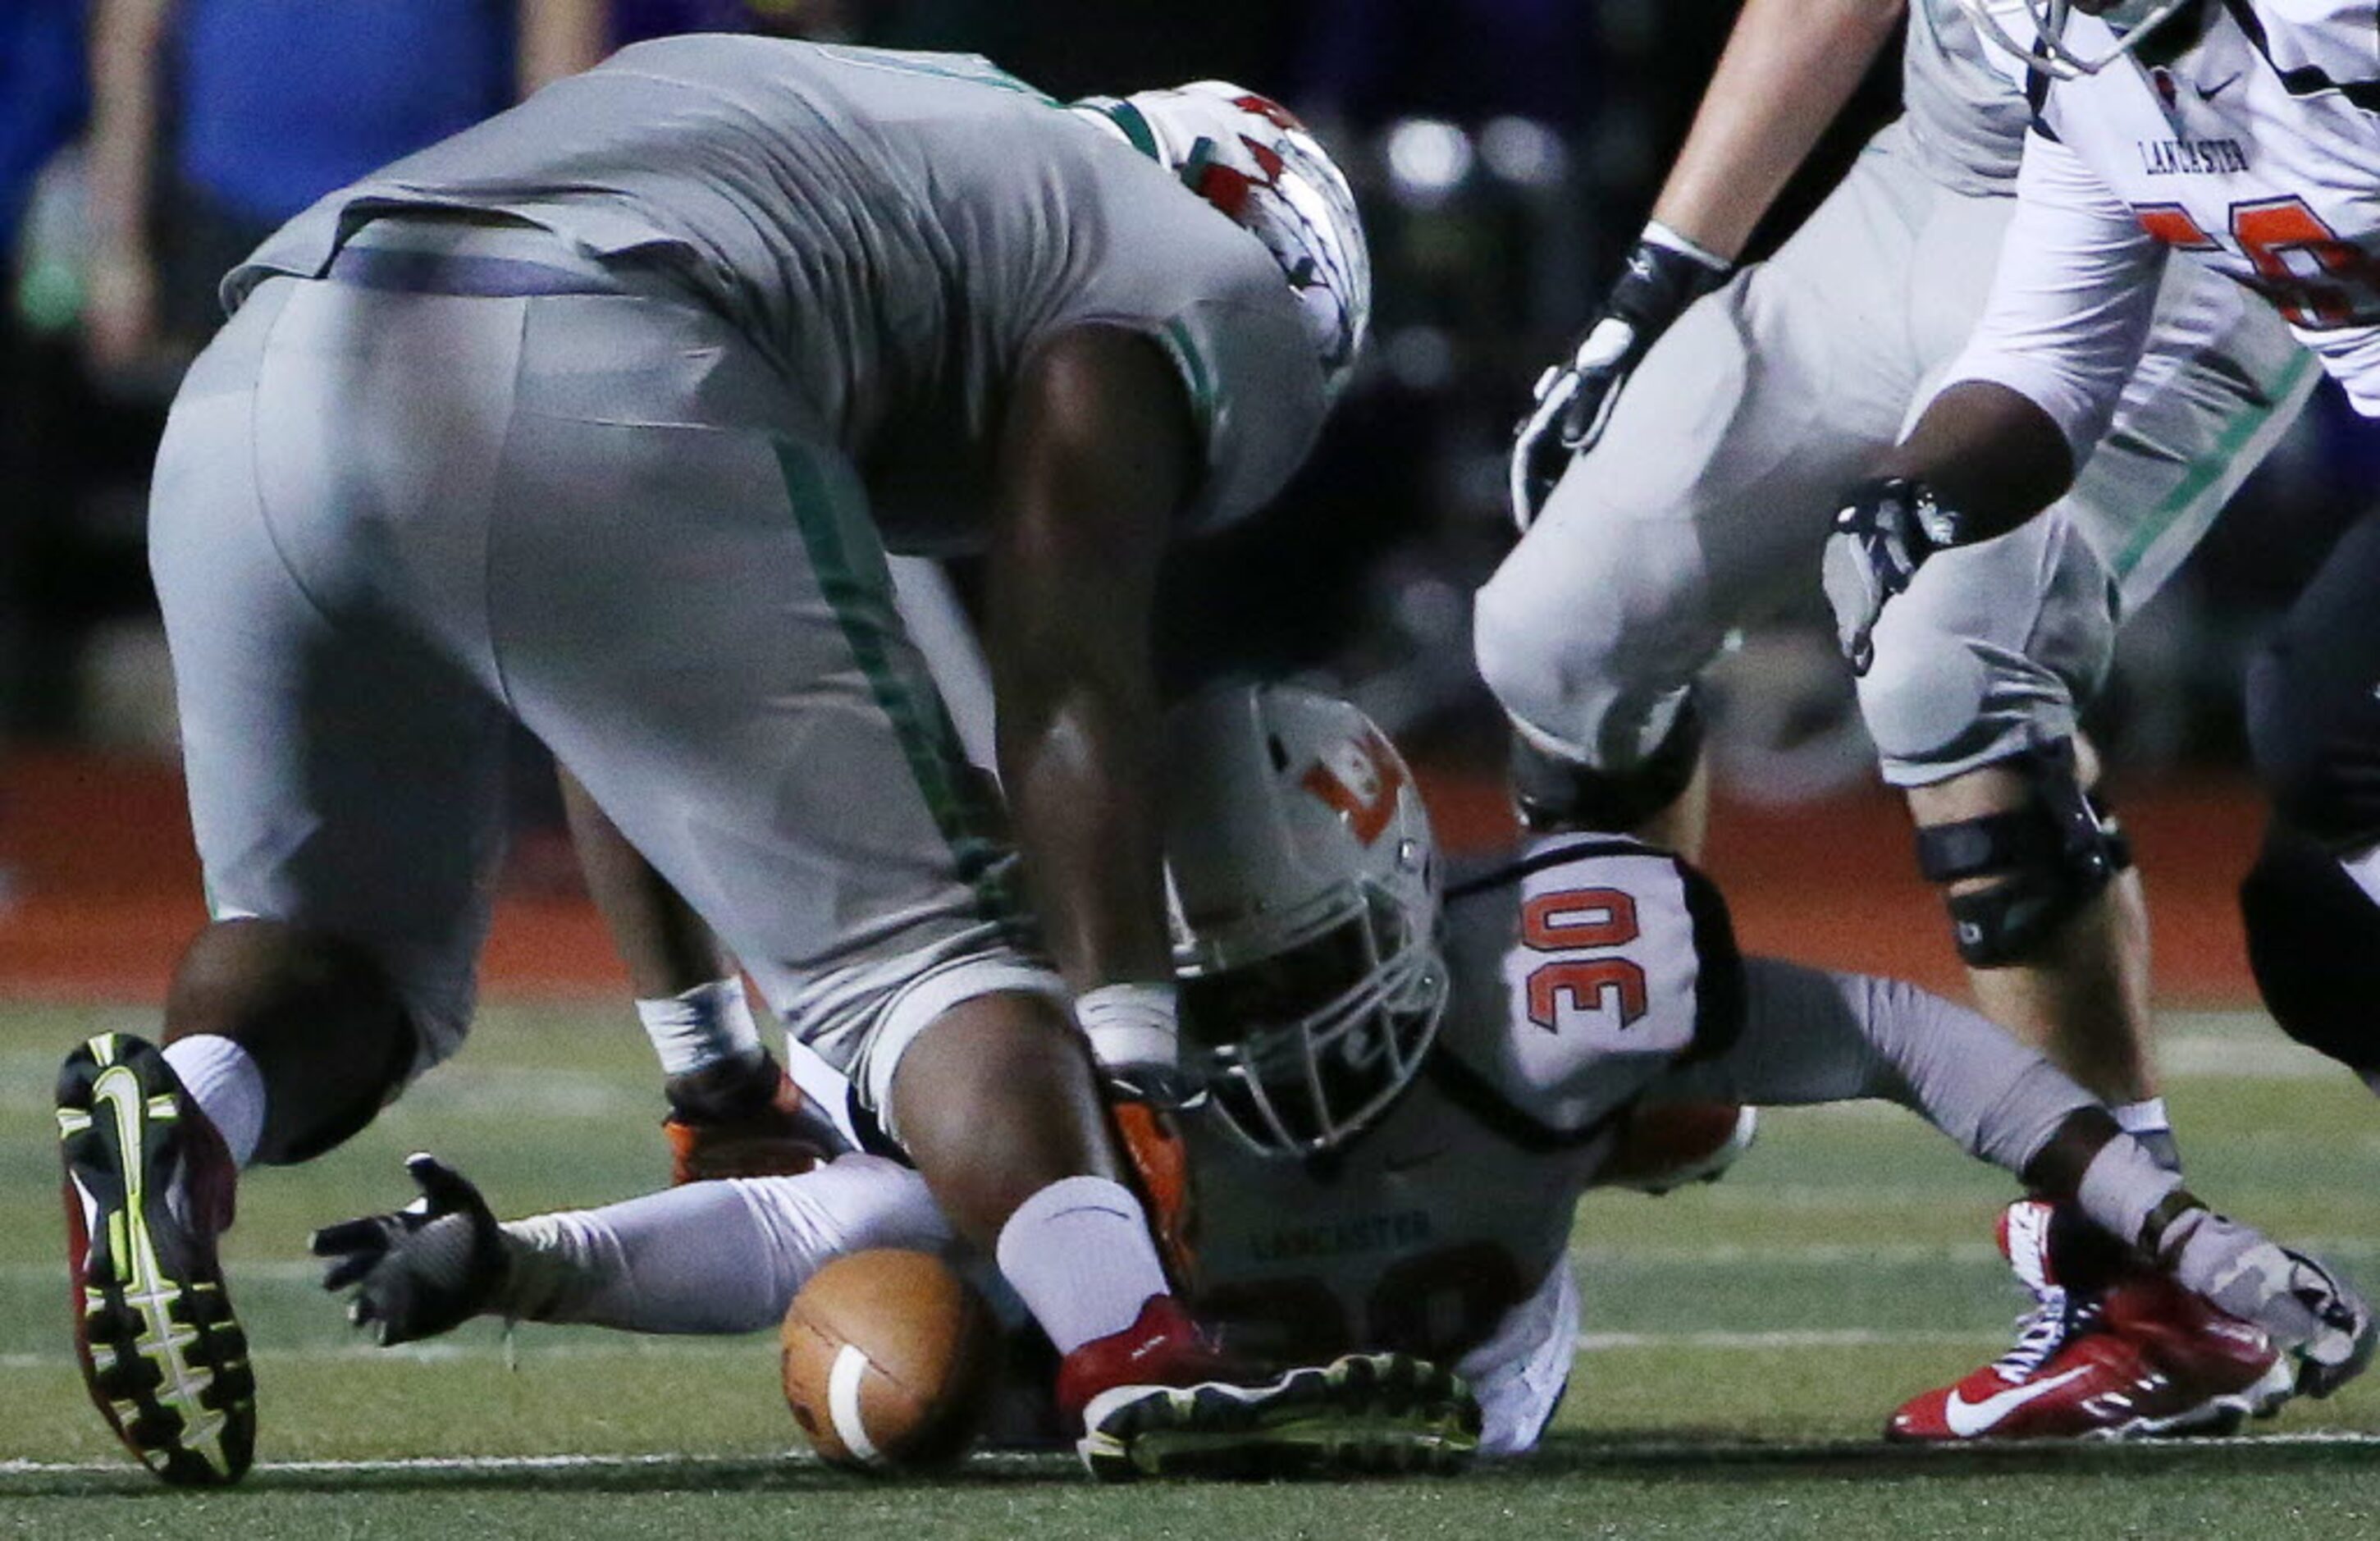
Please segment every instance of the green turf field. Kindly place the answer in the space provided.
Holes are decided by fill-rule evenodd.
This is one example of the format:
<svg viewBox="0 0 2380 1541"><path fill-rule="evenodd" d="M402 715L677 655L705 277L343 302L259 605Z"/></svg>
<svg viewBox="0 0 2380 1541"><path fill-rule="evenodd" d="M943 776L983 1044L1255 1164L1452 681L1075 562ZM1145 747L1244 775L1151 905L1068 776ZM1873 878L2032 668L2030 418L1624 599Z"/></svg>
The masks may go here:
<svg viewBox="0 0 2380 1541"><path fill-rule="evenodd" d="M1660 1199L1599 1195L1582 1213L1577 1239L1589 1329L1556 1438L1536 1461L1445 1482L1101 1490L1056 1460L986 1458L938 1485L899 1486L844 1476L784 1453L796 1438L776 1395L770 1339L670 1342L525 1328L511 1356L492 1324L416 1351L374 1352L353 1339L303 1257L308 1229L407 1196L397 1159L413 1147L438 1150L478 1178L504 1212L626 1196L664 1171L648 1052L625 1011L492 1010L468 1050L352 1145L306 1170L262 1172L246 1185L229 1252L234 1293L254 1344L261 1414L258 1472L237 1492L192 1495L163 1490L120 1454L84 1400L70 1358L48 1086L58 1057L83 1033L145 1026L141 1013L13 1008L0 1020L0 1535L323 1537L356 1535L968 1535L1146 1541L1166 1536L1787 1535L2380 1535L2380 1377L2224 1442L2081 1450L1907 1452L1875 1445L1872 1435L1898 1400L1997 1353L2019 1302L1986 1239L2001 1181L1895 1110L1851 1109L1772 1114L1757 1148L1721 1185ZM2170 1097L2199 1190L2380 1284L2380 1110L2361 1086L2243 1014L2177 1016L2167 1049Z"/></svg>

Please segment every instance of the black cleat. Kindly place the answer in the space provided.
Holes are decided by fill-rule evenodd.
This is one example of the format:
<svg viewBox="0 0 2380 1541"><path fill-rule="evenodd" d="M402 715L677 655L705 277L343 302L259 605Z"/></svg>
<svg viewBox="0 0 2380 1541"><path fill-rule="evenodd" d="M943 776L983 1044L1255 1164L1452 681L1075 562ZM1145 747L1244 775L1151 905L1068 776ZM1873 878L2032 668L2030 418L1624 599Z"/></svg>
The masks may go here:
<svg viewBox="0 0 2380 1541"><path fill-rule="evenodd" d="M56 1099L76 1316L76 1349L92 1401L126 1446L165 1482L189 1486L236 1482L250 1465L254 1435L254 1384L244 1334L233 1316L217 1260L216 1235L229 1225L234 1170L220 1137L188 1098L159 1049L139 1037L110 1033L92 1037L67 1056L58 1074Z"/></svg>

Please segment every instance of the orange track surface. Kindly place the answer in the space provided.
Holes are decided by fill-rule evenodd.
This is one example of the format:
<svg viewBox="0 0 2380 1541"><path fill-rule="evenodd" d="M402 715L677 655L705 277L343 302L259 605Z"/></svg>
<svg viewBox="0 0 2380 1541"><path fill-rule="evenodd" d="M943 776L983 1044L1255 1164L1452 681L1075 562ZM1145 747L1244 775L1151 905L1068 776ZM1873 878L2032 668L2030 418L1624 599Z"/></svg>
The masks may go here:
<svg viewBox="0 0 2380 1541"><path fill-rule="evenodd" d="M152 761L29 754L0 767L0 854L14 880L13 900L0 915L0 997L138 1002L161 999L175 956L204 916L178 774ZM1913 872L1904 814L1895 799L1880 790L1788 810L1725 805L1715 815L1709 866L1728 893L1746 949L1904 976L1954 994L1964 990L1937 901ZM2253 998L2238 929L2232 891L2254 855L2262 815L2244 783L2204 781L2127 795L2122 810L2150 886L2158 989L2169 1003L2240 1003ZM535 895L502 899L481 971L489 992L512 997L620 996L627 988L592 910L578 897ZM1421 777L1450 850L1489 850L1507 836L1501 790L1488 778L1430 775Z"/></svg>

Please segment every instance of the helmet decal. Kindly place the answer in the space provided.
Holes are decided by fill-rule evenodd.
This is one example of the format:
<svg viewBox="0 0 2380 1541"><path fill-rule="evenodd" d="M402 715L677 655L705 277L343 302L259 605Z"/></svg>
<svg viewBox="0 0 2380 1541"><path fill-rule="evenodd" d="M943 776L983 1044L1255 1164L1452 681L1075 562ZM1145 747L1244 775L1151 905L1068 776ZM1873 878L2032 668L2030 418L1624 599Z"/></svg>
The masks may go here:
<svg viewBox="0 0 2380 1541"><path fill-rule="evenodd" d="M1375 843L1386 829L1407 780L1402 762L1372 728L1360 738L1345 741L1325 758L1317 758L1299 779L1300 786L1345 817L1358 840L1366 847Z"/></svg>
<svg viewBox="0 0 2380 1541"><path fill-rule="evenodd" d="M1142 91L1126 98L1093 97L1074 104L1075 110L1173 172L1183 185L1257 239L1281 270L1293 293L1330 395L1343 386L1368 326L1371 300L1370 261L1352 191L1340 169L1294 114L1267 97L1223 82L1204 81L1172 90Z"/></svg>

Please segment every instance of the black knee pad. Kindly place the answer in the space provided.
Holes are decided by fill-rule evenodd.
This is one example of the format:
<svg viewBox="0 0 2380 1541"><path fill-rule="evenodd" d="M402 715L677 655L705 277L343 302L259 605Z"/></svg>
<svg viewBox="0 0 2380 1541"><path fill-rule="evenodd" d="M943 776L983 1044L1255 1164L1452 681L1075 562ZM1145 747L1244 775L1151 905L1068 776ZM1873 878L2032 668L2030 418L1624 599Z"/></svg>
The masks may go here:
<svg viewBox="0 0 2380 1541"><path fill-rule="evenodd" d="M1517 734L1513 738L1511 769L1514 799L1524 826L1537 832L1631 831L1676 801L1692 783L1706 734L1699 686L1691 689L1670 731L1657 749L1640 764L1624 772L1605 772L1549 755Z"/></svg>
<svg viewBox="0 0 2380 1541"><path fill-rule="evenodd" d="M2269 828L2259 859L2240 886L2240 901L2251 965L2265 1006L2288 1036L2361 1072L2380 1069L2380 907L2349 877L2325 845L2277 822Z"/></svg>
<svg viewBox="0 0 2380 1541"><path fill-rule="evenodd" d="M1947 898L1958 953L1967 964L1982 969L2024 963L2079 909L2131 864L2129 843L2112 818L2095 805L2079 783L2071 740L2059 739L2035 746L2010 762L2026 773L2033 795L2020 808L1949 824L1922 827L1916 832L1917 858L1923 876L1938 884L1973 878L1999 878L1991 887Z"/></svg>

